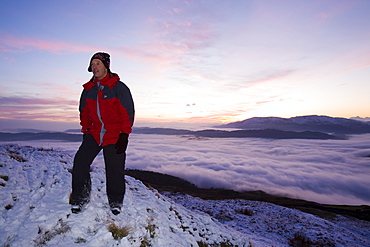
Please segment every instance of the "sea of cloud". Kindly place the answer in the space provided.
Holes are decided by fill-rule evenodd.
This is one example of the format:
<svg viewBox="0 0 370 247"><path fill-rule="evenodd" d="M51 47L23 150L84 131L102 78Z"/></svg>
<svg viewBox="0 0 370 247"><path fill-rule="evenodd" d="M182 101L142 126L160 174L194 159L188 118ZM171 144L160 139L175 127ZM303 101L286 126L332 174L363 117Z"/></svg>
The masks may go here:
<svg viewBox="0 0 370 247"><path fill-rule="evenodd" d="M252 138L227 138L203 139L187 137L156 135L131 134L127 155L126 168L148 170L173 175L187 180L200 187L207 188L213 187L240 190L260 190L270 193L330 204L363 205L370 205L370 134L353 136L347 140L279 140ZM42 146L48 148L59 148L67 151L74 155L80 143L72 142L38 141L33 143L20 141L20 145ZM93 166L105 166L101 153L94 161Z"/></svg>

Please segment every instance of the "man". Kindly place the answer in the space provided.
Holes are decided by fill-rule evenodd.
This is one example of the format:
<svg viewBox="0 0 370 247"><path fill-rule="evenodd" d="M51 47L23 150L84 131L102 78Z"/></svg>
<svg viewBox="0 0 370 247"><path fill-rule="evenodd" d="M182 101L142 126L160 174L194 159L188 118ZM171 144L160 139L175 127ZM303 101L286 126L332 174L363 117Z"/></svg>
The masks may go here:
<svg viewBox="0 0 370 247"><path fill-rule="evenodd" d="M131 132L134 120L134 103L129 89L120 79L118 75L110 71L110 55L103 52L98 52L91 57L88 71L94 73L90 81L83 85L83 91L81 95L79 108L80 114L80 123L82 127L83 137L83 141L75 156L74 160L72 176L72 213L79 213L89 201L91 188L90 166L95 158L102 149L103 151L106 174L106 189L111 212L116 215L120 213L125 192L125 183L124 174L126 154L126 150L128 143L128 137Z"/></svg>

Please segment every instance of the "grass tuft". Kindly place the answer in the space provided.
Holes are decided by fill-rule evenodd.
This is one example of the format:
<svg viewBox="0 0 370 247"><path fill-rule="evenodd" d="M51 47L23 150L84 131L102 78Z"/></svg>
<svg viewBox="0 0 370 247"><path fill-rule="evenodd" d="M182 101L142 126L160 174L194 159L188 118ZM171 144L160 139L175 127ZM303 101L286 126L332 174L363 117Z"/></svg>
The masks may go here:
<svg viewBox="0 0 370 247"><path fill-rule="evenodd" d="M202 241L197 241L198 246L201 247L237 247L229 242L222 242L218 243L208 244Z"/></svg>
<svg viewBox="0 0 370 247"><path fill-rule="evenodd" d="M254 213L253 211L247 208L238 208L240 209L236 209L235 212L241 214L248 216L252 216Z"/></svg>
<svg viewBox="0 0 370 247"><path fill-rule="evenodd" d="M114 239L117 240L121 239L129 235L129 234L132 230L130 226L119 227L113 223L110 223L108 227L108 231L111 232Z"/></svg>
<svg viewBox="0 0 370 247"><path fill-rule="evenodd" d="M150 238L154 238L155 236L155 232L156 228L159 228L154 224L153 223L154 219L152 218L148 221L148 225L145 228L148 232L150 236Z"/></svg>
<svg viewBox="0 0 370 247"><path fill-rule="evenodd" d="M145 237L141 242L140 247L147 247L151 246L151 244Z"/></svg>
<svg viewBox="0 0 370 247"><path fill-rule="evenodd" d="M17 154L9 154L9 157L16 160L16 161L21 162L26 162L27 160L21 156Z"/></svg>
<svg viewBox="0 0 370 247"><path fill-rule="evenodd" d="M88 241L86 239L79 237L75 240L75 243L85 243Z"/></svg>
<svg viewBox="0 0 370 247"><path fill-rule="evenodd" d="M39 234L37 238L34 241L36 246L41 246L46 245L48 241L49 241L53 238L58 235L64 234L65 233L71 229L67 224L66 222L65 222L61 219L59 219L56 225L50 230L45 231L41 228L39 226L38 234Z"/></svg>
<svg viewBox="0 0 370 247"><path fill-rule="evenodd" d="M45 148L41 147L41 148L36 149L39 151L56 151L52 148Z"/></svg>
<svg viewBox="0 0 370 247"><path fill-rule="evenodd" d="M306 236L301 232L296 232L293 237L289 241L289 246L294 247L309 247L313 246L318 247L333 247L336 245L332 241L326 238L316 240L316 241L311 240L311 239Z"/></svg>

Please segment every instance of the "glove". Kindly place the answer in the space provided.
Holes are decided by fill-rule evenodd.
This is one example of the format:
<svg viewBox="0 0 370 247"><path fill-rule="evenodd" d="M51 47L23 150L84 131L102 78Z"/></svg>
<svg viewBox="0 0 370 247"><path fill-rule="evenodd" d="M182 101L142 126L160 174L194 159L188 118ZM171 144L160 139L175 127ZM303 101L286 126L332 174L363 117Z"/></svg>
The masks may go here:
<svg viewBox="0 0 370 247"><path fill-rule="evenodd" d="M128 137L129 135L125 133L120 133L119 138L116 143L115 146L116 152L117 154L121 154L125 152L127 148L128 142Z"/></svg>

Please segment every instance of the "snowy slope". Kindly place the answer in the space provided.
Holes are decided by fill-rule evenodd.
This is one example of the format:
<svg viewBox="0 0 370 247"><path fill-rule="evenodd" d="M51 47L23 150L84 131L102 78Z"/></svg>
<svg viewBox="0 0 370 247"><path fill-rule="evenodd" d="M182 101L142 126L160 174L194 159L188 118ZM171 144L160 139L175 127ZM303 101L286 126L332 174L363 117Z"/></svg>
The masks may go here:
<svg viewBox="0 0 370 247"><path fill-rule="evenodd" d="M370 246L370 222L363 221L352 219L348 219L342 216L337 216L328 220L323 219L313 215L302 212L298 210L286 208L269 203L255 201L241 200L223 200L219 201L208 200L204 200L186 195L182 195L166 193L168 197L190 209L206 212L210 215L229 227L235 229L249 237L250 241L253 246L289 246L289 240L293 238L295 234L301 234L312 240L311 242L319 244L314 246L333 246L330 244L335 244L335 246Z"/></svg>
<svg viewBox="0 0 370 247"><path fill-rule="evenodd" d="M127 191L124 203L124 212L117 216L113 216L108 207L105 190L105 176L103 168L94 168L92 175L93 188L91 201L83 213L76 215L70 213L69 198L71 174L67 171L72 165L72 157L62 152L48 151L40 151L31 147L7 146L2 145L0 149L1 158L0 160L3 183L0 194L2 203L0 223L2 227L0 231L1 245L20 246L40 246L44 245L53 246L140 246L144 243L154 246L197 246L197 241L209 244L227 242L241 246L247 245L248 241L242 234L226 228L221 223L214 221L206 214L194 213L175 203L168 200L154 190L149 190L139 181L127 176ZM108 226L113 223L119 227L127 227L129 235L117 241L112 237L112 233L108 231Z"/></svg>
<svg viewBox="0 0 370 247"><path fill-rule="evenodd" d="M327 241L336 243L336 246L370 246L370 223L337 216L330 221L297 211L266 203L241 200L215 201L205 201L185 195L161 195L156 190L148 188L139 181L127 176L127 187L123 210L120 215L114 216L109 210L105 190L105 175L103 167L92 167L92 194L91 201L85 211L77 215L70 213L69 196L70 192L71 175L68 170L72 167L72 157L66 152L47 150L15 145L0 145L0 196L1 200L0 233L0 246L7 246L205 246L219 246L223 244L227 246L288 246L288 241L297 233L302 232L313 241ZM116 235L112 226L123 230L118 233L126 232L125 236Z"/></svg>

